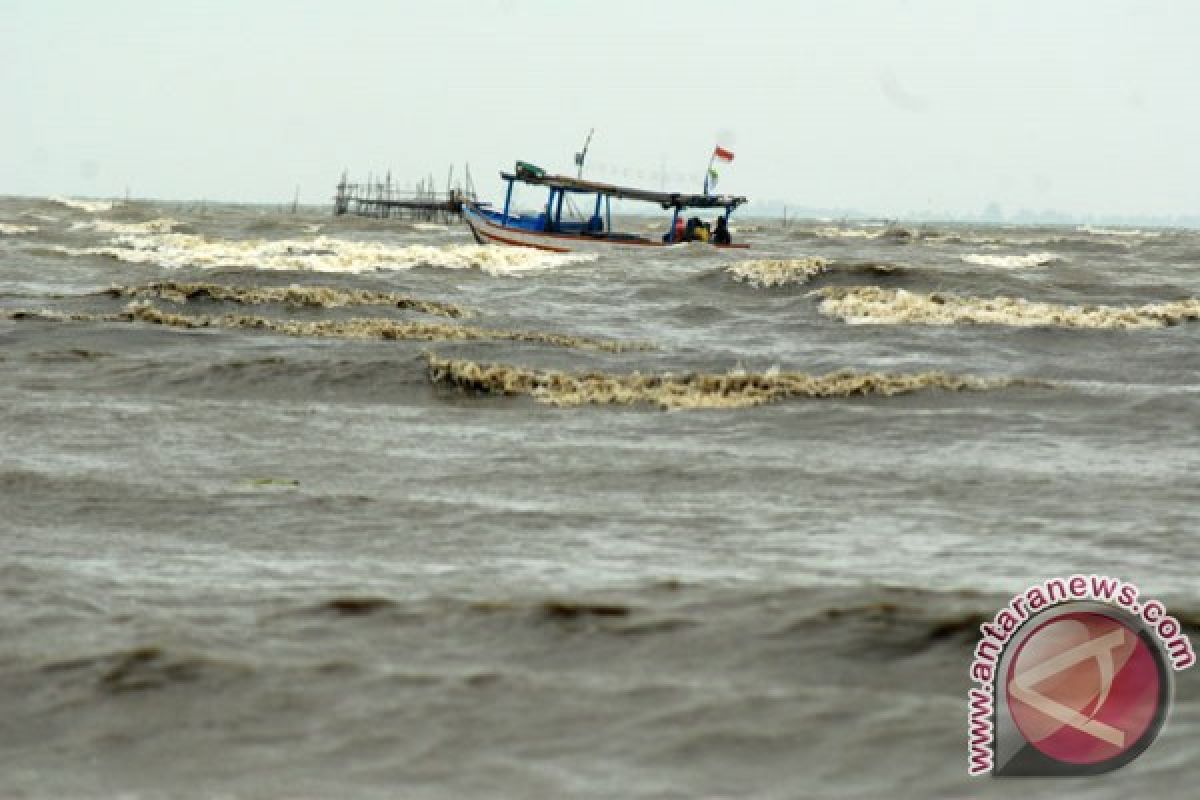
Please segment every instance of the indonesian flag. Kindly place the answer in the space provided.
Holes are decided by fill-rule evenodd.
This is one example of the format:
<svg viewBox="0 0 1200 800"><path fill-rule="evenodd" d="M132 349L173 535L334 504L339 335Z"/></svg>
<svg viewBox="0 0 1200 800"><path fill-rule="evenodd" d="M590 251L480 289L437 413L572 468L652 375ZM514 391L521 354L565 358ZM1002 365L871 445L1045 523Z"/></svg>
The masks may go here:
<svg viewBox="0 0 1200 800"><path fill-rule="evenodd" d="M713 154L713 158L724 162L732 162L734 159L734 153L730 150L724 148L719 145L715 147Z"/></svg>

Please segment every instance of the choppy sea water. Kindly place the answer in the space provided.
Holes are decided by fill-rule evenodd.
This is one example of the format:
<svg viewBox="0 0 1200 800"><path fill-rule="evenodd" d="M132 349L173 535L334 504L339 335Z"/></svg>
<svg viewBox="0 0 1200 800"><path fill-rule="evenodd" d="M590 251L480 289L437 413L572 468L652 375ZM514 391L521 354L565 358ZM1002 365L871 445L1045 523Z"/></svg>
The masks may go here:
<svg viewBox="0 0 1200 800"><path fill-rule="evenodd" d="M0 632L0 795L7 797L532 797L1007 797L1015 784L966 778L966 676L979 620L1029 583L1080 571L1119 575L1197 620L1200 371L1200 233L1161 230L747 223L734 235L754 248L734 255L691 248L583 258L475 246L464 229L251 208L92 204L12 198L0 200ZM1028 797L1187 796L1199 775L1192 756L1200 722L1196 678L1183 672L1168 729L1141 760L1101 780L1019 784Z"/></svg>

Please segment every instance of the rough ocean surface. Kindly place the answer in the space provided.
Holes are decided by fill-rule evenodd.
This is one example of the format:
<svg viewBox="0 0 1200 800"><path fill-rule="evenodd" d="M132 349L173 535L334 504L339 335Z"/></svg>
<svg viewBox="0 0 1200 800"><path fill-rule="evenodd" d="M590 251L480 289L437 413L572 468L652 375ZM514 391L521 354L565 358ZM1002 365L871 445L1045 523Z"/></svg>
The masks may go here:
<svg viewBox="0 0 1200 800"><path fill-rule="evenodd" d="M200 207L0 198L0 633L0 798L872 798L1188 796L1200 778L1193 752L1200 725L1198 678L1180 674L1175 709L1160 740L1134 764L1101 779L1007 783L966 777L966 675L979 623L1016 591L1051 576L1093 571L1134 581L1193 625L1200 612L1200 480L1200 235L1191 232L1058 228L892 228L832 223L760 224L738 234L755 249L735 256L692 248L584 258L475 246L464 229L219 206Z"/></svg>

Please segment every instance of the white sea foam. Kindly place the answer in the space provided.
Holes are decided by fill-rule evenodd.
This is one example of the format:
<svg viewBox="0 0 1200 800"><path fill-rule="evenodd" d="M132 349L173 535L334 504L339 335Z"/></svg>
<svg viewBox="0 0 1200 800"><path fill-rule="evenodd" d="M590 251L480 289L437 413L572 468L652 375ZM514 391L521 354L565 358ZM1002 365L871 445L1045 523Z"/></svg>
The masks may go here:
<svg viewBox="0 0 1200 800"><path fill-rule="evenodd" d="M51 197L49 201L72 209L84 211L88 213L100 213L112 210L116 204L112 201L91 201L60 197Z"/></svg>
<svg viewBox="0 0 1200 800"><path fill-rule="evenodd" d="M990 379L933 372L903 374L843 371L820 374L784 372L776 367L760 374L738 369L723 373L690 372L681 374L606 373L597 371L578 373L533 370L515 365L479 363L467 360L443 359L431 354L427 356L430 381L470 391L501 395L526 394L541 402L564 407L588 405L654 405L665 410L737 409L751 407L787 399L809 399L899 395L922 391L981 391L1044 384L1020 379Z"/></svg>
<svg viewBox="0 0 1200 800"><path fill-rule="evenodd" d="M1144 237L1151 238L1159 236L1160 232L1147 232L1137 229L1120 229L1096 227L1086 225L1078 228L1079 231L1093 235L1123 237Z"/></svg>
<svg viewBox="0 0 1200 800"><path fill-rule="evenodd" d="M864 223L860 227L823 226L807 230L808 235L829 239L880 240L886 240L898 243L909 242L922 237L921 231L896 225L891 225ZM800 234L806 232L801 229Z"/></svg>
<svg viewBox="0 0 1200 800"><path fill-rule="evenodd" d="M922 294L905 291L861 286L857 287L831 287L810 292L810 296L821 297L820 311L852 324L997 325L1016 327L1058 327L1062 328L1124 330L1158 328L1200 319L1200 299L1188 298L1176 301L1138 306L1072 305L1033 301L1018 297L974 297L943 293Z"/></svg>
<svg viewBox="0 0 1200 800"><path fill-rule="evenodd" d="M133 234L170 233L182 224L174 219L166 218L159 218L136 223L124 223L105 220L97 220L72 224L72 229L91 229L101 233L122 234Z"/></svg>
<svg viewBox="0 0 1200 800"><path fill-rule="evenodd" d="M33 225L27 225L0 223L0 235L18 235L37 232L39 228Z"/></svg>
<svg viewBox="0 0 1200 800"><path fill-rule="evenodd" d="M866 230L858 228L844 228L829 226L814 229L812 233L818 237L825 238L868 239L877 239L884 235L884 229Z"/></svg>
<svg viewBox="0 0 1200 800"><path fill-rule="evenodd" d="M47 215L28 210L20 212L20 216L37 220L41 222L48 223L57 222L60 218L53 216Z"/></svg>
<svg viewBox="0 0 1200 800"><path fill-rule="evenodd" d="M448 230L448 226L442 224L432 223L417 222L412 224L412 228L417 231L430 232L443 232Z"/></svg>
<svg viewBox="0 0 1200 800"><path fill-rule="evenodd" d="M70 255L103 255L129 263L150 264L170 268L197 267L356 273L383 270L403 270L424 266L452 269L477 269L492 275L510 275L553 268L572 263L596 260L593 254L556 254L531 249L473 245L428 246L424 245L392 246L374 242L353 241L324 236L311 239L260 240L235 240L213 239L191 234L164 233L139 235L128 234L114 237L108 246L58 249Z"/></svg>
<svg viewBox="0 0 1200 800"><path fill-rule="evenodd" d="M1008 255L968 254L961 257L962 262L973 265L1015 269L1018 268L1027 268L1046 265L1063 260L1058 254L1047 252L1041 252L1022 255Z"/></svg>
<svg viewBox="0 0 1200 800"><path fill-rule="evenodd" d="M768 288L796 284L803 284L825 271L829 266L827 260L817 257L796 259L766 259L742 261L726 267L726 271L736 280L747 283L758 288Z"/></svg>

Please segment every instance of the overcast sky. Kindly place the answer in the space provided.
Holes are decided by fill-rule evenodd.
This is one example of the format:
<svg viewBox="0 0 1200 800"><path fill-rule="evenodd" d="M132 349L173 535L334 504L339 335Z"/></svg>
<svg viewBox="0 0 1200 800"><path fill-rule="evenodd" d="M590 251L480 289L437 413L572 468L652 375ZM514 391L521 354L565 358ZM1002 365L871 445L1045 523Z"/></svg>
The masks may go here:
<svg viewBox="0 0 1200 800"><path fill-rule="evenodd" d="M139 0L4 0L0 15L1 104L0 194L124 195L185 199L289 201L296 184L307 202L326 201L343 167L356 176L388 169L408 183L432 171L443 182L449 162L469 162L482 194L498 194L497 172L519 158L564 171L589 128L596 127L589 176L659 186L665 165L672 188L695 189L716 140L736 151L736 162L722 173L722 190L800 205L899 214L928 209L974 214L992 200L1007 208L1055 208L1079 214L1194 214L1200 211L1200 107L1194 82L1200 75L1200 2L1081 0L836 0L783 2L462 0L453 3Z"/></svg>

